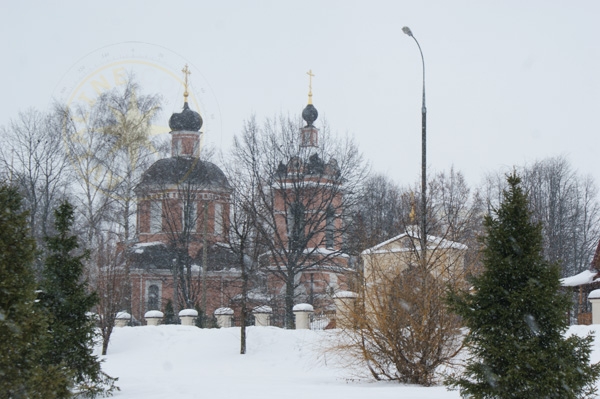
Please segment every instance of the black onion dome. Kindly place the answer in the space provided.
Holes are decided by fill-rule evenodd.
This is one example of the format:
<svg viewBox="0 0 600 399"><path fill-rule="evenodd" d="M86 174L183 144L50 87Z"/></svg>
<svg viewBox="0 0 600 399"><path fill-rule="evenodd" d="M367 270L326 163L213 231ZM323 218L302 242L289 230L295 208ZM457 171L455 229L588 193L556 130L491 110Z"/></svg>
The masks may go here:
<svg viewBox="0 0 600 399"><path fill-rule="evenodd" d="M173 157L159 160L152 165L145 171L138 189L142 190L151 186L154 189L165 189L169 186L183 183L187 183L199 186L203 188L222 189L230 190L230 186L226 177L222 170L213 163L206 161L202 161L196 158Z"/></svg>
<svg viewBox="0 0 600 399"><path fill-rule="evenodd" d="M186 101L184 104L183 111L180 113L173 113L169 121L169 126L172 131L199 131L202 126L203 121L200 114L190 109L188 104Z"/></svg>
<svg viewBox="0 0 600 399"><path fill-rule="evenodd" d="M312 104L308 104L304 109L302 113L302 117L307 123L307 127L312 126L313 122L318 118L318 113L316 109Z"/></svg>

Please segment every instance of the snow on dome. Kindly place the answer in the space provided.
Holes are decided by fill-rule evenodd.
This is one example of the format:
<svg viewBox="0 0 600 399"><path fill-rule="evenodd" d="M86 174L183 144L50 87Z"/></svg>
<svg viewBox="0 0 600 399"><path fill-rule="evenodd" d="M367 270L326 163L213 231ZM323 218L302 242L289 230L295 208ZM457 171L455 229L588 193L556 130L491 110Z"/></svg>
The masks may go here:
<svg viewBox="0 0 600 399"><path fill-rule="evenodd" d="M578 286L588 284L593 282L595 277L597 273L596 271L586 270L576 275L568 277L561 279L562 286L570 287L574 286Z"/></svg>
<svg viewBox="0 0 600 399"><path fill-rule="evenodd" d="M358 297L358 294L354 292L350 291L339 291L333 295L333 298L354 298Z"/></svg>
<svg viewBox="0 0 600 399"><path fill-rule="evenodd" d="M124 311L120 311L122 312L118 312L116 316L116 319L131 319L131 315L128 313Z"/></svg>
<svg viewBox="0 0 600 399"><path fill-rule="evenodd" d="M266 305L256 306L252 311L252 313L272 313L272 308Z"/></svg>
<svg viewBox="0 0 600 399"><path fill-rule="evenodd" d="M588 299L596 299L600 298L600 289L596 289L596 290L591 291L588 296Z"/></svg>
<svg viewBox="0 0 600 399"><path fill-rule="evenodd" d="M312 312L314 311L314 309L312 305L305 303L300 303L302 304L297 304L293 307L293 311L297 311Z"/></svg>
<svg viewBox="0 0 600 399"><path fill-rule="evenodd" d="M223 307L219 308L214 311L214 315L233 315L234 313L233 309L226 307Z"/></svg>
<svg viewBox="0 0 600 399"><path fill-rule="evenodd" d="M156 310L152 310L145 313L144 318L162 318L164 317L164 313L160 311Z"/></svg>
<svg viewBox="0 0 600 399"><path fill-rule="evenodd" d="M164 243L159 241L152 241L154 242L149 242L137 243L132 246L132 248L142 248L152 246L156 246L161 245L159 246L164 246Z"/></svg>
<svg viewBox="0 0 600 399"><path fill-rule="evenodd" d="M184 316L191 316L196 317L198 316L198 312L194 309L184 309L180 311L178 315L181 317Z"/></svg>

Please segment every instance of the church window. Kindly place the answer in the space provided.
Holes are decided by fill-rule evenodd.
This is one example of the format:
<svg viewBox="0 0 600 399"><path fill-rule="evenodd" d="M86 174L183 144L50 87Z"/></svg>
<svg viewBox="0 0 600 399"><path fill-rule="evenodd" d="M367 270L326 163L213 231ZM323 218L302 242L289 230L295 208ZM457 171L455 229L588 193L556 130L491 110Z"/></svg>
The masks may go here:
<svg viewBox="0 0 600 399"><path fill-rule="evenodd" d="M159 289L158 285L154 284L153 284L148 287L147 300L147 310L159 310L160 306L159 299Z"/></svg>
<svg viewBox="0 0 600 399"><path fill-rule="evenodd" d="M290 247L292 250L296 248L302 247L305 234L305 210L303 205L299 203L295 203L290 205L289 210L287 217L288 229L288 238Z"/></svg>
<svg viewBox="0 0 600 399"><path fill-rule="evenodd" d="M335 212L330 206L327 211L326 218L326 229L325 234L326 248L331 249L334 247L334 242L335 224L334 226L335 218Z"/></svg>
<svg viewBox="0 0 600 399"><path fill-rule="evenodd" d="M150 233L157 233L162 231L162 201L152 201L150 204Z"/></svg>
<svg viewBox="0 0 600 399"><path fill-rule="evenodd" d="M220 203L215 203L214 208L214 234L217 235L221 235L223 232L223 221L222 208L222 204Z"/></svg>
<svg viewBox="0 0 600 399"><path fill-rule="evenodd" d="M197 216L197 202L190 200L184 200L182 204L182 216L183 224L182 222L184 232L196 232Z"/></svg>

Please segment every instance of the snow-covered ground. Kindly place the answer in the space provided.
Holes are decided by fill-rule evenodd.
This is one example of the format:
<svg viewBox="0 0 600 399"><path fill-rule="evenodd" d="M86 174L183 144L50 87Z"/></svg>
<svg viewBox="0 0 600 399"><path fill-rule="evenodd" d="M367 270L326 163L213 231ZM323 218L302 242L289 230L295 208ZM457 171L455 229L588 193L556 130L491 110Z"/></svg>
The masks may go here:
<svg viewBox="0 0 600 399"><path fill-rule="evenodd" d="M336 367L335 359L323 349L332 337L332 331L284 330L273 327L248 327L247 355L239 355L239 328L207 329L176 325L115 328L107 354L104 358L103 368L108 374L119 378L118 384L121 389L114 397L122 399L141 399L176 398L180 399L205 398L278 398L282 399L309 398L379 399L394 398L444 399L461 397L456 391L448 391L442 386L426 388L387 382L373 382L357 380L352 372ZM584 335L595 328L584 326L574 326L568 332ZM595 338L592 362L600 361L600 339Z"/></svg>

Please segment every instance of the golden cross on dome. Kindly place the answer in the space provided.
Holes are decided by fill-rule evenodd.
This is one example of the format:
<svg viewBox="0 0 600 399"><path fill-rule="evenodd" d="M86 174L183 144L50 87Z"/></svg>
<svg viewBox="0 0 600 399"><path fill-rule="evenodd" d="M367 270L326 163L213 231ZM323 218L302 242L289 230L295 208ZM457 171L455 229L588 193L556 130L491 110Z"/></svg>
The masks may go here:
<svg viewBox="0 0 600 399"><path fill-rule="evenodd" d="M308 100L308 104L312 104L312 77L316 76L312 73L312 70L310 70L306 73L309 77L309 87Z"/></svg>
<svg viewBox="0 0 600 399"><path fill-rule="evenodd" d="M187 102L187 99L189 95L188 88L188 77L191 73L191 71L189 69L187 64L186 64L182 71L184 74L184 89L185 87L184 96L184 102Z"/></svg>

